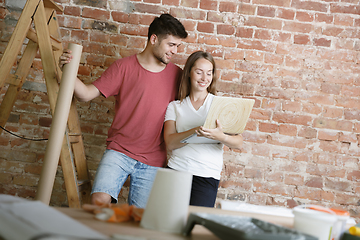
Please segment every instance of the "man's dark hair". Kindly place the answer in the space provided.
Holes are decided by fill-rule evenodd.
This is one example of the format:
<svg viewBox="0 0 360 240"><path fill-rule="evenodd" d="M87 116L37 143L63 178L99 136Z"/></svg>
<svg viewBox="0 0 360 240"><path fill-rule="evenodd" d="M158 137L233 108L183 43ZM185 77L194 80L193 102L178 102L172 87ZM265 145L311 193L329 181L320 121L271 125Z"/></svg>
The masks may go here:
<svg viewBox="0 0 360 240"><path fill-rule="evenodd" d="M158 38L162 38L168 36L166 35L170 35L184 39L186 38L188 34L187 33L183 25L180 21L169 14L163 14L159 16L161 17L156 17L150 25L149 27L148 34L148 40L150 39L151 35L155 34Z"/></svg>

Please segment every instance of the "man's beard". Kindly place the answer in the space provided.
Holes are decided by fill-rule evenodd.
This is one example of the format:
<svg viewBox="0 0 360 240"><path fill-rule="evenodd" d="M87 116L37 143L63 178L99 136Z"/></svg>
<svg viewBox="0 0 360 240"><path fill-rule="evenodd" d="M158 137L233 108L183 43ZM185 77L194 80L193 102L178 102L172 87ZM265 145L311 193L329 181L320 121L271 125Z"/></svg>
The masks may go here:
<svg viewBox="0 0 360 240"><path fill-rule="evenodd" d="M155 55L156 59L162 63L166 65L171 61L164 58L166 57L162 57Z"/></svg>

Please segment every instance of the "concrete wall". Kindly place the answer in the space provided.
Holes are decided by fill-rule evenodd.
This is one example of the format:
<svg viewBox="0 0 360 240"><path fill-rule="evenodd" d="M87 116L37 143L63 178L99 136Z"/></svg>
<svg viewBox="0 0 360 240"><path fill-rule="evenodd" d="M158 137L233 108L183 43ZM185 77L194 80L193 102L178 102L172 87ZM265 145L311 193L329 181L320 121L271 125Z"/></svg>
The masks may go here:
<svg viewBox="0 0 360 240"><path fill-rule="evenodd" d="M218 195L218 199L227 199L263 205L277 205L291 207L297 204L309 203L349 210L352 216L360 218L360 171L359 167L360 147L360 80L359 76L360 48L360 11L359 0L334 1L266 0L225 1L219 0L161 0L112 1L57 0L64 8L64 13L58 13L64 45L70 42L81 43L84 47L79 75L84 82L93 82L114 60L142 51L146 42L147 27L154 17L162 13L170 13L181 20L190 34L173 61L182 67L189 54L198 49L206 50L213 54L219 67L218 74L220 78L219 89L221 95L251 98L257 100L244 134L244 145L241 151L225 149L224 166ZM35 194L46 142L29 141L20 139L3 132L0 136L0 192L32 198ZM18 134L36 138L47 137L51 120L46 92L33 91L44 84L40 60L36 59L28 78L32 91L24 88L5 127ZM90 102L78 104L79 112L89 167L93 176L104 149L106 136L113 114L114 100L100 97ZM9 8L8 3L0 0L0 54L4 50L19 13ZM66 205L66 195L60 166L59 168L52 199L52 205ZM121 193L124 201L127 195L126 186ZM0 102L5 91L5 87L1 92Z"/></svg>

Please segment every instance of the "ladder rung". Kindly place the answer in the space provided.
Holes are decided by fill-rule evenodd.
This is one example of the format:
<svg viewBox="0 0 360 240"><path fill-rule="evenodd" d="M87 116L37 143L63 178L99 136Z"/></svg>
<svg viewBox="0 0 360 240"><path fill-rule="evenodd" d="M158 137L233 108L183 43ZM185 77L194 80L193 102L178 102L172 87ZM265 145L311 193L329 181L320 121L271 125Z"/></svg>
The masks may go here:
<svg viewBox="0 0 360 240"><path fill-rule="evenodd" d="M86 184L90 183L90 180L78 180L78 186L82 186Z"/></svg>
<svg viewBox="0 0 360 240"><path fill-rule="evenodd" d="M69 140L69 142L72 143L78 143L80 141L81 135L82 134L74 133L70 133L68 134Z"/></svg>
<svg viewBox="0 0 360 240"><path fill-rule="evenodd" d="M60 50L62 47L61 42L57 39L54 37L50 35L50 39L52 47L52 50L55 51ZM37 35L34 29L30 28L26 36L26 37L35 42L38 43L38 40Z"/></svg>

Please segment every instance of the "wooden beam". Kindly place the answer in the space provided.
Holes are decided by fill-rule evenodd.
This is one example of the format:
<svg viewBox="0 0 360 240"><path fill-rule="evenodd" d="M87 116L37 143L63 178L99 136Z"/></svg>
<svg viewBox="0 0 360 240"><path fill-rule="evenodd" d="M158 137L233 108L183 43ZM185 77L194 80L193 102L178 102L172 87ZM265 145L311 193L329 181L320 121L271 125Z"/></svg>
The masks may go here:
<svg viewBox="0 0 360 240"><path fill-rule="evenodd" d="M11 69L14 64L23 44L24 40L32 22L32 17L39 3L39 0L28 0L26 3L18 21L4 53L1 59L0 64L0 89L2 88L6 80L10 73Z"/></svg>

